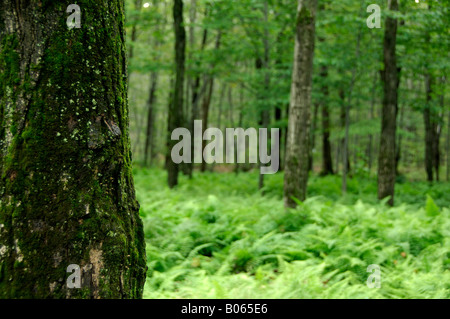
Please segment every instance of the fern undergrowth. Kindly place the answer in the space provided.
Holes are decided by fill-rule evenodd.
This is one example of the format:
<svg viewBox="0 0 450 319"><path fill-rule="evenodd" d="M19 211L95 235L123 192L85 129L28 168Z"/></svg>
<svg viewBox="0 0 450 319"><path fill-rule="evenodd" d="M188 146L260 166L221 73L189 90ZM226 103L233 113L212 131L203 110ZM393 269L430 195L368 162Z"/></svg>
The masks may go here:
<svg viewBox="0 0 450 319"><path fill-rule="evenodd" d="M282 194L282 173L267 177L263 196L257 188L257 173L195 174L192 181L183 176L176 190L169 190L165 184L166 176L164 171L156 169L135 169L135 185L143 219L147 246L148 273L144 294L145 298L348 298L450 298L450 184L442 183L431 186L426 183L406 182L397 185L396 206L391 208L376 200L376 181L367 177L354 178L349 181L348 194L342 196L338 176L318 177L312 176L309 185L309 198L295 210L286 211L283 207ZM369 288L366 283L370 274L366 268L372 264L379 265L381 270L381 288Z"/></svg>

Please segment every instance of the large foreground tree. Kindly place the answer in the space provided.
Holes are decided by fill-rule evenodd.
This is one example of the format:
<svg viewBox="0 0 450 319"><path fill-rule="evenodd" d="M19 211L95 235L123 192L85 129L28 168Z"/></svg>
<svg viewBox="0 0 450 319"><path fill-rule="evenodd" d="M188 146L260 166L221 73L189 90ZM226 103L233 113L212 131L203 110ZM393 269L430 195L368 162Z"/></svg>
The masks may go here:
<svg viewBox="0 0 450 319"><path fill-rule="evenodd" d="M66 21L75 8L66 13L67 4L55 1L21 0L2 0L0 7L0 298L141 298L145 280L146 266L144 234L133 184L128 123L126 52L124 40L124 0L77 0L81 13L81 24L70 30ZM69 288L67 267L72 264L80 266L81 288Z"/></svg>
<svg viewBox="0 0 450 319"><path fill-rule="evenodd" d="M295 207L296 203L295 199L303 201L306 197L306 189L308 177L309 163L309 138L312 81L313 61L315 42L315 18L316 14L317 0L299 0L298 5L296 37L290 103L286 155L284 187L284 199L286 207Z"/></svg>

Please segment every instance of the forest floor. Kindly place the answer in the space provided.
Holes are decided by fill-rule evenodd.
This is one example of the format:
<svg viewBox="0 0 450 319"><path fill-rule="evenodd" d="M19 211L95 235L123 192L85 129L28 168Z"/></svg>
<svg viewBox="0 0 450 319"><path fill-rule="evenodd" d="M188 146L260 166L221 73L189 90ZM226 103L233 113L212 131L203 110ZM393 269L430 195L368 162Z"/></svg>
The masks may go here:
<svg viewBox="0 0 450 319"><path fill-rule="evenodd" d="M342 197L339 176L320 177L312 176L308 185L309 198L295 210L284 211L282 197L283 173L267 176L263 197L257 188L258 173L196 173L191 181L182 175L178 188L170 191L166 185L166 174L163 170L135 168L135 184L144 224L147 246L148 274L143 298L386 298L450 298L450 183L438 183L431 186L427 183L402 180L396 186L396 206L390 209L376 200L377 186L375 177L359 176L348 180L348 194ZM380 288L369 288L366 281L372 273L366 270L373 263L381 268Z"/></svg>

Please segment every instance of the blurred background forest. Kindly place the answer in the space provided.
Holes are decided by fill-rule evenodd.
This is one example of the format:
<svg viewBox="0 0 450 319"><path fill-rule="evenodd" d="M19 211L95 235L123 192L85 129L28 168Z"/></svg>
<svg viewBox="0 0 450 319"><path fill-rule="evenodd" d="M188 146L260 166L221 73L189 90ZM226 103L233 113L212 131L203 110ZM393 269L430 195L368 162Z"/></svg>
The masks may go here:
<svg viewBox="0 0 450 319"><path fill-rule="evenodd" d="M144 222L149 270L144 295L149 298L450 298L450 117L448 81L450 37L449 1L401 0L398 11L388 11L388 1L372 0L318 0L311 98L307 198L294 209L286 210L283 204L283 179L297 22L297 0L183 0L182 16L174 11L176 0L126 0L130 123L136 189ZM201 119L206 127L257 127L281 128L281 172L261 178L257 164L181 165L178 186L171 190L167 184L166 159L175 101L181 101L181 110L176 114L178 126L190 128L194 119ZM396 51L399 78L395 142L395 205L391 208L377 198L377 182L383 98L383 40L388 16L397 20ZM382 270L381 289L367 288L367 266L378 264ZM381 28L369 28L365 22L372 13L366 9L371 3L381 6Z"/></svg>

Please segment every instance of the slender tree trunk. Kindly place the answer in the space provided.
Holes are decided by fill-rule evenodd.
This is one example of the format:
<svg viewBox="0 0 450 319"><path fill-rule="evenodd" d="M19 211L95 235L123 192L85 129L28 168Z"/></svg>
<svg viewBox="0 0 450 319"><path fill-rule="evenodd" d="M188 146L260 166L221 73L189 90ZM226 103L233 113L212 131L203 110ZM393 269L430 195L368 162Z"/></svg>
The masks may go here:
<svg viewBox="0 0 450 319"><path fill-rule="evenodd" d="M348 97L348 101L345 105L345 130L344 147L343 168L342 187L342 191L344 194L347 190L347 175L350 170L349 149L349 138L350 116L350 109L352 104L353 90L355 84L359 58L360 52L360 42L362 33L362 29L359 29L356 40L355 65L352 70L352 74ZM361 6L361 14L363 11L363 6ZM356 150L353 152L356 153Z"/></svg>
<svg viewBox="0 0 450 319"><path fill-rule="evenodd" d="M131 43L129 47L128 58L129 62L134 56L134 47L137 37L137 29L138 19L135 17L133 20L131 34ZM134 6L136 11L140 12L142 7L142 0L134 0ZM130 78L131 74L130 73L127 79L127 83L129 83Z"/></svg>
<svg viewBox="0 0 450 319"><path fill-rule="evenodd" d="M170 188L175 187L178 183L179 166L172 161L171 156L171 151L173 147L178 141L171 141L171 135L172 131L181 126L183 122L183 93L185 70L186 34L183 23L183 0L174 0L173 15L174 19L175 39L175 53L176 75L173 94L173 100L170 106L168 118L168 145L166 159L168 174L168 184Z"/></svg>
<svg viewBox="0 0 450 319"><path fill-rule="evenodd" d="M396 175L400 175L399 169L399 165L401 157L402 139L402 135L400 134L399 133L397 137L396 152L395 163L396 169L395 167ZM400 106L399 111L399 129L402 129L403 125L404 117L404 110L405 106L404 104Z"/></svg>
<svg viewBox="0 0 450 319"><path fill-rule="evenodd" d="M147 104L147 125L145 146L144 157L144 165L146 166L148 163L148 159L150 159L150 163L151 165L155 154L154 149L154 125L155 113L156 95L156 91L158 80L158 75L156 72L152 72L151 77L151 81L149 93L149 98Z"/></svg>
<svg viewBox="0 0 450 319"><path fill-rule="evenodd" d="M186 118L189 122L188 126L190 129L191 136L193 136L194 122L197 118L193 115L198 116L197 105L194 106L194 100L193 96L198 93L198 88L200 84L200 80L198 75L194 80L191 76L188 76L187 83L187 90L186 103L190 104L190 119L188 113L186 113ZM189 47L190 47L188 59L192 62L193 58L192 52L195 50L195 31L194 26L196 22L197 16L197 0L191 0L191 4L189 14L189 19L190 23L189 30ZM194 161L191 161L191 163L184 163L186 172L191 180L193 176L193 169ZM192 143L191 148L191 154L194 154L194 143Z"/></svg>
<svg viewBox="0 0 450 319"><path fill-rule="evenodd" d="M203 130L202 135L204 135L204 132L208 129L209 123L208 124L210 106L214 85L214 77L210 75L205 80L207 84L208 90L204 97L202 105L202 118ZM205 160L203 160L201 164L201 171L202 173L206 171L206 167L207 167ZM205 149L207 142L206 140L202 140L202 149Z"/></svg>
<svg viewBox="0 0 450 319"><path fill-rule="evenodd" d="M214 76L209 74L206 78L207 92L204 97L202 107L202 119L203 129L202 136L204 133L204 131L208 129L208 122L210 106L214 87ZM215 48L217 51L220 47L222 34L222 30L219 30L216 40ZM206 163L203 159L201 166L201 172L206 172ZM202 148L205 149L207 141L203 140L202 143ZM214 66L214 62L211 66L211 70L213 70L215 65Z"/></svg>
<svg viewBox="0 0 450 319"><path fill-rule="evenodd" d="M134 48L133 46L137 38L137 19L135 18L134 17L132 25L131 38L131 42L132 42L129 48L129 54L128 58L130 59L133 58L134 54ZM142 4L142 0L134 0L134 9L139 12L141 11Z"/></svg>
<svg viewBox="0 0 450 319"><path fill-rule="evenodd" d="M294 60L289 117L289 124L287 140L287 148L284 185L284 201L286 207L297 207L295 199L303 201L306 197L306 191L308 176L309 133L310 123L311 95L315 31L315 20L317 4L317 0L299 0L298 6Z"/></svg>
<svg viewBox="0 0 450 319"><path fill-rule="evenodd" d="M282 108L280 104L278 104L275 108L274 116L275 120L276 123L280 123L282 119ZM280 146L283 145L284 141L283 130L281 130L280 142ZM283 160L280 155L280 170L281 170L283 166Z"/></svg>
<svg viewBox="0 0 450 319"><path fill-rule="evenodd" d="M441 105L441 109L437 112L434 123L434 142L433 146L434 156L434 165L436 176L436 181L440 182L440 168L441 160L440 143L440 139L442 131L442 124L441 124L444 120L444 94L443 92L440 98ZM444 87L444 83L442 82L442 83ZM442 89L443 91L444 93L444 89Z"/></svg>
<svg viewBox="0 0 450 319"><path fill-rule="evenodd" d="M0 6L0 78L0 298L142 298L146 272L145 245L142 222L138 213L139 205L135 197L131 165L131 157L128 122L126 51L124 35L124 2L119 0L97 1L78 0L78 6L86 9L81 16L81 28L67 29L66 4L55 1L41 5L36 1L2 0ZM79 265L82 288L72 290L67 284L69 265Z"/></svg>
<svg viewBox="0 0 450 319"><path fill-rule="evenodd" d="M447 163L447 167L446 178L447 182L450 181L450 110L448 111L447 130L447 144L446 151Z"/></svg>
<svg viewBox="0 0 450 319"><path fill-rule="evenodd" d="M315 144L316 140L315 135L316 135L317 123L318 113L319 107L319 103L315 103L313 112L310 137L310 146L308 162L308 169L309 171L313 171L314 160L313 157L314 157L313 152L315 148Z"/></svg>
<svg viewBox="0 0 450 319"><path fill-rule="evenodd" d="M244 99L244 87L241 83L240 87L239 102L240 103L239 110L239 114L238 127L241 128L242 128L243 123L243 119ZM237 155L235 155L235 171L236 175L239 174L240 168L240 166L237 160ZM237 149L237 142L238 141L234 140L234 149Z"/></svg>
<svg viewBox="0 0 450 319"><path fill-rule="evenodd" d="M342 145L341 140L338 140L336 143L336 151L335 164L336 174L339 174L339 164L341 156L341 151Z"/></svg>
<svg viewBox="0 0 450 319"><path fill-rule="evenodd" d="M283 161L283 166L281 166L282 170L284 170L286 165L287 148L288 142L287 143L288 135L289 124L288 122L282 133L284 137L283 156L282 155ZM287 103L286 108L286 117L289 118L290 110L290 103ZM289 123L289 120L288 121Z"/></svg>
<svg viewBox="0 0 450 319"><path fill-rule="evenodd" d="M223 103L225 95L226 90L227 88L225 84L224 84L221 91L218 105L218 109L217 124L217 129L218 127L221 131L222 129L222 117ZM212 171L214 171L214 168L216 164L215 161L212 165Z"/></svg>
<svg viewBox="0 0 450 319"><path fill-rule="evenodd" d="M427 175L427 180L431 183L434 179L433 172L434 163L434 122L432 118L433 117L431 108L432 96L432 77L429 73L425 77L426 103L424 110L425 138L425 167Z"/></svg>
<svg viewBox="0 0 450 319"><path fill-rule="evenodd" d="M345 92L343 88L342 87L339 91L340 100L341 100L340 118L340 122L341 126L344 130L344 138L341 138L340 143L340 158L339 158L342 162L343 174L349 174L347 173L351 171L351 166L350 162L351 161L345 160L349 158L349 152L348 145L346 145L346 137L345 139L346 134L347 112L347 107L348 105L346 101L346 97Z"/></svg>
<svg viewBox="0 0 450 319"><path fill-rule="evenodd" d="M229 113L228 115L229 119L229 123L230 127L233 127L234 123L234 111L233 94L232 87L230 86L228 90L228 97Z"/></svg>
<svg viewBox="0 0 450 319"><path fill-rule="evenodd" d="M190 128L191 136L194 136L194 121L199 119L199 113L198 104L201 96L200 87L200 74L198 74L195 79L192 89L192 93L191 110ZM202 53L207 43L208 30L204 28L201 47L201 51ZM194 165L194 161L190 161L192 162L188 165L188 173L190 179L193 175ZM191 154L194 154L194 143L191 143Z"/></svg>
<svg viewBox="0 0 450 319"><path fill-rule="evenodd" d="M264 37L263 41L264 45L264 56L263 60L264 76L264 95L268 94L270 87L270 80L269 65L270 53L269 40L268 19L269 10L268 5L268 0L264 1ZM270 121L270 112L265 102L264 104L264 108L262 112L262 128L268 128ZM259 189L261 190L264 186L264 174L259 173ZM262 165L260 162L260 168Z"/></svg>
<svg viewBox="0 0 450 319"><path fill-rule="evenodd" d="M397 67L396 54L397 20L387 16L386 21L384 39L384 69L381 74L384 90L380 143L378 171L378 198L383 199L390 196L388 203L391 207L394 203L395 177L395 159L396 125L398 101L399 71ZM389 10L398 11L398 0L391 0L389 3Z"/></svg>
<svg viewBox="0 0 450 319"><path fill-rule="evenodd" d="M376 95L377 73L375 71L373 82L372 89L371 108L370 106L369 116L370 120L374 120L374 113L376 97ZM370 134L369 137L369 141L367 150L368 162L368 167L369 173L370 175L372 171L373 159L373 139L374 139L372 134Z"/></svg>
<svg viewBox="0 0 450 319"><path fill-rule="evenodd" d="M328 76L328 67L324 65L321 68L321 75L323 83L322 89L322 93L323 97L321 110L322 112L322 146L323 150L322 155L322 170L321 175L326 175L333 174L333 168L331 147L330 138L330 116L328 102L329 90L328 86L325 82Z"/></svg>
<svg viewBox="0 0 450 319"><path fill-rule="evenodd" d="M347 188L347 175L350 170L349 151L349 136L350 114L350 101L346 104L345 109L345 134L343 146L344 151L343 154L343 165L342 186L342 192L346 194Z"/></svg>
<svg viewBox="0 0 450 319"><path fill-rule="evenodd" d="M446 174L446 178L447 182L450 181L450 110L448 111L447 126L447 133L446 154L446 161L447 165ZM440 103L441 101L441 106L443 114L443 118L444 118L445 106L445 93L444 89L446 84L446 78L444 75L441 80L443 88Z"/></svg>

